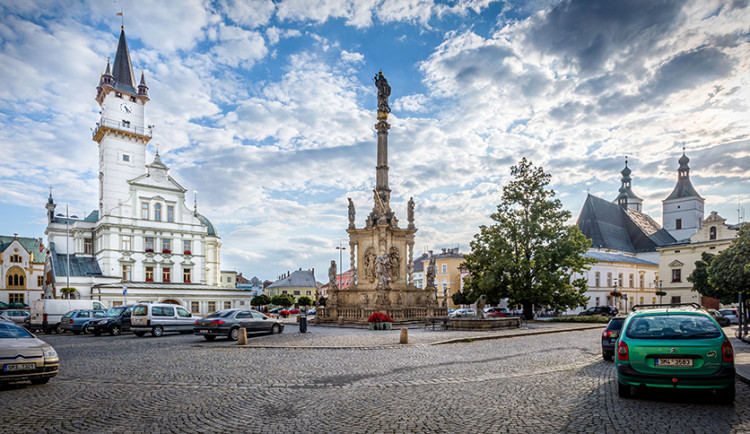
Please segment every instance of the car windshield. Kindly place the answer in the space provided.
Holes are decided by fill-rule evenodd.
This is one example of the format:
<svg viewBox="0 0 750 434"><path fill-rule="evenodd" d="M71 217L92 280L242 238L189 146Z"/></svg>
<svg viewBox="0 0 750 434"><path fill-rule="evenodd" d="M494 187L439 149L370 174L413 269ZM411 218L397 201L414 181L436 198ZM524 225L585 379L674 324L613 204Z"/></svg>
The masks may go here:
<svg viewBox="0 0 750 434"><path fill-rule="evenodd" d="M225 318L229 316L234 312L236 311L232 310L223 310L221 311L215 312L207 316L206 318Z"/></svg>
<svg viewBox="0 0 750 434"><path fill-rule="evenodd" d="M106 317L119 317L126 308L124 307L114 307L109 309L106 313Z"/></svg>
<svg viewBox="0 0 750 434"><path fill-rule="evenodd" d="M23 328L15 325L16 324L5 322L0 322L0 338L32 338L33 336L27 331Z"/></svg>
<svg viewBox="0 0 750 434"><path fill-rule="evenodd" d="M716 325L708 316L691 314L657 314L653 315L645 315L639 316L630 321L626 332L627 338L640 339L692 339L715 338L719 337L723 334Z"/></svg>

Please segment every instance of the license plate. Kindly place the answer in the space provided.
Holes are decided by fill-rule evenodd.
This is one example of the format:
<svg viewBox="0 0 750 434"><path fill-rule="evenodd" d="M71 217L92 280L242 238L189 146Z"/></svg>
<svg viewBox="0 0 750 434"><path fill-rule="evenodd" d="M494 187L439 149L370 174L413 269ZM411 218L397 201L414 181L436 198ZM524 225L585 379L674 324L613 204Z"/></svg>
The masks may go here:
<svg viewBox="0 0 750 434"><path fill-rule="evenodd" d="M33 370L37 367L35 363L19 363L17 364L8 364L4 365L4 371L8 372L17 371L22 371Z"/></svg>
<svg viewBox="0 0 750 434"><path fill-rule="evenodd" d="M656 358L655 361L655 366L662 367L684 367L693 368L693 359L673 358Z"/></svg>
<svg viewBox="0 0 750 434"><path fill-rule="evenodd" d="M204 329L200 329L202 330L199 330L199 332L204 334L209 333L209 330Z"/></svg>

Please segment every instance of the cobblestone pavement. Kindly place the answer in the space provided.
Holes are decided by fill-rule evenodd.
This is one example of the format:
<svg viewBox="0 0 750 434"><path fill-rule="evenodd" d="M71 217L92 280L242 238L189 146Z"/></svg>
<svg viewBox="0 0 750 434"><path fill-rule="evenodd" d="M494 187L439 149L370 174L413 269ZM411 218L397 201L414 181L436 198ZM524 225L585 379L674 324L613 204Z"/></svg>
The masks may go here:
<svg viewBox="0 0 750 434"><path fill-rule="evenodd" d="M61 354L62 371L45 386L10 386L0 391L3 403L0 424L3 433L52 432L110 433L115 432L317 432L496 432L573 433L750 432L750 386L738 382L735 406L715 405L710 395L668 391L629 400L618 399L613 364L600 359L599 329L430 346L426 335L420 343L400 346L379 344L387 332L310 326L309 334L301 336L290 326L283 335L251 338L250 343L265 347L241 347L224 340L209 342L191 335L138 338L129 333L116 337L41 335ZM313 348L271 348L270 344L288 344L302 339ZM449 336L460 332L423 332L410 329L410 338L421 333ZM335 347L338 343L353 340L361 344L358 348Z"/></svg>

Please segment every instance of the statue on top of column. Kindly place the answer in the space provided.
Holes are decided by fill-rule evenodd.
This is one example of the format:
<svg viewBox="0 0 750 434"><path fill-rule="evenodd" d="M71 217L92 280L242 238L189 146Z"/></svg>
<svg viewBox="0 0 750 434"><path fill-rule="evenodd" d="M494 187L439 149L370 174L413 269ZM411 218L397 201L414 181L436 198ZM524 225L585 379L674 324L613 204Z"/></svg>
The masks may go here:
<svg viewBox="0 0 750 434"><path fill-rule="evenodd" d="M383 75L381 70L373 79L378 90L378 111L384 113L390 113L390 108L388 102L388 98L391 92L391 88Z"/></svg>
<svg viewBox="0 0 750 434"><path fill-rule="evenodd" d="M353 202L351 198L348 198L348 210L349 228L354 230L355 226L355 208Z"/></svg>

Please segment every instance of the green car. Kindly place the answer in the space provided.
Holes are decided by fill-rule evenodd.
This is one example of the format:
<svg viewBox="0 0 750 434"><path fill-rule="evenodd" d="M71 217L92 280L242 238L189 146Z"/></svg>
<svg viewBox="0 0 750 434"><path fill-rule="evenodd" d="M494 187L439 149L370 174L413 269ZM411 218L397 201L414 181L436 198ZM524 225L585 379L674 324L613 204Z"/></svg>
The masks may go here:
<svg viewBox="0 0 750 434"><path fill-rule="evenodd" d="M733 346L711 314L696 303L663 305L635 305L626 319L617 343L615 363L618 380L618 392L620 397L629 398L634 388L704 389L714 391L721 402L732 403L735 397L735 371Z"/></svg>

